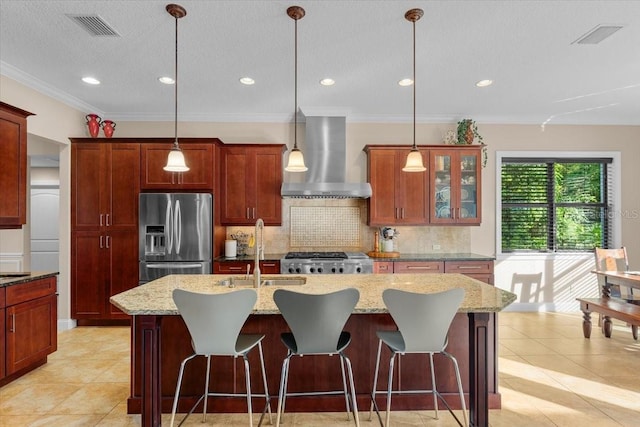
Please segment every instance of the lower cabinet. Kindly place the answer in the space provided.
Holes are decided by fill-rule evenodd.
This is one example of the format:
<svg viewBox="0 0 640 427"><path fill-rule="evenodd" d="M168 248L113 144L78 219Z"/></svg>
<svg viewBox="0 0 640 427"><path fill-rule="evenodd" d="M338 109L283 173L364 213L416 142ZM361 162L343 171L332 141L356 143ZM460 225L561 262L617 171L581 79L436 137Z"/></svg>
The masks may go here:
<svg viewBox="0 0 640 427"><path fill-rule="evenodd" d="M483 282L490 284L494 284L494 277L493 270L494 264L493 260L479 261L475 260L471 261L450 261L374 261L374 274L381 274L404 273L454 273L463 274Z"/></svg>
<svg viewBox="0 0 640 427"><path fill-rule="evenodd" d="M72 317L76 319L82 324L84 320L97 320L128 319L129 317L111 304L108 300L111 296L132 288L138 285L138 234L136 230L110 230L109 232L99 231L77 231L72 233L71 284L71 309Z"/></svg>
<svg viewBox="0 0 640 427"><path fill-rule="evenodd" d="M0 290L6 292L5 308L0 308L0 342L4 345L0 347L0 386L28 371L46 362L47 356L57 350L57 308L56 277L50 277L10 286Z"/></svg>
<svg viewBox="0 0 640 427"><path fill-rule="evenodd" d="M223 262L216 261L213 268L214 274L247 274L247 265L249 265L249 274L253 273L254 267L254 260L247 260L245 261L221 261ZM259 262L261 274L280 274L280 261L264 260Z"/></svg>

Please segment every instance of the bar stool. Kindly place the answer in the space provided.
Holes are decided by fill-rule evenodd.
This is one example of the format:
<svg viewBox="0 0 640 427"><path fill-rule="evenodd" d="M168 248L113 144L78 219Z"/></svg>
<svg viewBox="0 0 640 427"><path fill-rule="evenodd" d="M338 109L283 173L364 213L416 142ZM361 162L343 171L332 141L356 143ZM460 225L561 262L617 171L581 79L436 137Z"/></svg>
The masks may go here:
<svg viewBox="0 0 640 427"><path fill-rule="evenodd" d="M456 288L444 292L427 294L414 293L396 289L386 289L383 293L383 300L398 328L398 331L376 331L379 340L369 416L369 421L375 408L380 424L390 427L391 394L416 394L428 393L433 395L435 412L435 418L438 419L438 398L440 398L459 424L463 425L458 419L442 396L436 389L435 373L433 359L433 354L438 353L444 355L453 362L464 418L464 427L469 425L458 364L454 356L446 351L448 330L459 307L464 298L464 289ZM431 390L403 390L392 391L394 363L397 354L403 355L412 353L423 353L429 355L432 386ZM388 386L386 391L377 391L377 384L381 353L383 342L391 352L389 364ZM386 422L383 424L375 398L375 394L386 394L387 399L386 414Z"/></svg>
<svg viewBox="0 0 640 427"><path fill-rule="evenodd" d="M259 422L261 424L267 410L271 421L270 397L267 386L262 345L264 335L256 334L241 334L240 331L256 302L257 295L253 288L220 294L205 294L176 289L173 292L173 300L186 324L191 336L194 353L181 362L172 410L170 425L173 427L182 379L186 363L198 356L206 356L207 364L204 393L197 401L179 425L183 423L204 398L203 421L206 422L207 408L207 397L246 397L249 417L249 426L253 426L251 385L248 354L253 348L258 347L264 388L264 394L254 394L253 397L265 397L266 403ZM209 382L211 362L211 356L231 356L235 358L239 356L243 357L245 370L246 393L213 393L209 391Z"/></svg>
<svg viewBox="0 0 640 427"><path fill-rule="evenodd" d="M300 293L283 289L277 289L273 296L275 302L291 331L281 334L281 340L288 350L282 366L276 426L280 425L281 417L284 412L287 395L292 396L344 394L346 403L347 419L349 419L350 403L353 409L354 423L359 427L359 422L351 360L343 353L352 340L349 332L342 330L359 299L359 290L352 288L348 288L332 293L316 295ZM328 391L287 393L290 359L295 355L299 356L310 355L332 355L339 354L342 374L343 391ZM345 376L345 364L347 368L350 388L350 394L347 388Z"/></svg>

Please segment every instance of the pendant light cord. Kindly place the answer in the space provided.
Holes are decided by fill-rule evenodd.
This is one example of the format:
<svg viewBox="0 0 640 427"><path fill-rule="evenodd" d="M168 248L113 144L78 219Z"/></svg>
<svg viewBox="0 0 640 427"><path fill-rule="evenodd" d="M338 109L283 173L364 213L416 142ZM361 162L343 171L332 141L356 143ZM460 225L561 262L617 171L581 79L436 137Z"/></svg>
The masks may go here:
<svg viewBox="0 0 640 427"><path fill-rule="evenodd" d="M298 63L298 34L297 25L298 19L294 19L295 24L294 27L295 35L294 40L294 145L293 149L297 149L297 111L298 107L297 102L297 92L298 84L297 80L298 76L298 69L297 71Z"/></svg>
<svg viewBox="0 0 640 427"><path fill-rule="evenodd" d="M177 124L178 120L178 64L178 15L175 18L175 55L174 78L175 79L174 86L174 96L175 100L174 107L174 147L178 148Z"/></svg>
<svg viewBox="0 0 640 427"><path fill-rule="evenodd" d="M416 140L416 40L415 19L413 22L413 77L412 75L413 81L413 149L417 149Z"/></svg>

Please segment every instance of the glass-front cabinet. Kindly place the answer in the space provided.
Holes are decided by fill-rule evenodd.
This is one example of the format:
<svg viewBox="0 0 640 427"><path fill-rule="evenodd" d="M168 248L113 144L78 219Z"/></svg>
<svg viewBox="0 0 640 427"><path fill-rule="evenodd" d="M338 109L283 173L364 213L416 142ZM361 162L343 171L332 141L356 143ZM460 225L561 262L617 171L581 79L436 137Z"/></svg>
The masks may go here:
<svg viewBox="0 0 640 427"><path fill-rule="evenodd" d="M481 171L481 151L477 149L443 150L431 149L430 154L430 182L432 191L430 191L431 202L430 224L481 224L481 188L479 184Z"/></svg>

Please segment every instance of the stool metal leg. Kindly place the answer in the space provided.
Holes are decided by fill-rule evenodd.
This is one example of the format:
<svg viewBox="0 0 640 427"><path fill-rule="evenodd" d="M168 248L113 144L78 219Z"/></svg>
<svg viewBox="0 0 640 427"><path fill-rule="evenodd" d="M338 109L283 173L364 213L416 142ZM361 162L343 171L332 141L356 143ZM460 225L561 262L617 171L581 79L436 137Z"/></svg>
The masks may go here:
<svg viewBox="0 0 640 427"><path fill-rule="evenodd" d="M288 374L290 359L293 354L289 351L283 362L281 374L280 387L278 397L278 405L276 421L276 427L280 427L281 418L283 414L284 409L284 405L286 397L286 389L288 378Z"/></svg>
<svg viewBox="0 0 640 427"><path fill-rule="evenodd" d="M246 389L247 401L249 420L249 427L253 427L252 405L251 398L251 386L250 375L249 362L246 354L243 355L245 371L245 377Z"/></svg>
<svg viewBox="0 0 640 427"><path fill-rule="evenodd" d="M463 391L459 369L458 362L457 364L457 359L448 353L443 351L442 354L448 357L452 362L454 366L459 393L463 414L464 422L464 426L467 427L469 426L469 422Z"/></svg>
<svg viewBox="0 0 640 427"><path fill-rule="evenodd" d="M391 401L392 392L393 374L395 359L397 353L392 350L392 353L389 364L388 386L387 391L387 402L386 415L385 426L389 427L390 423Z"/></svg>
<svg viewBox="0 0 640 427"><path fill-rule="evenodd" d="M179 395L180 390L185 366L188 361L192 359L197 355L194 354L187 358L182 361L180 366L178 378L172 409L172 413L171 417L170 426L173 427L175 419L175 417Z"/></svg>
<svg viewBox="0 0 640 427"><path fill-rule="evenodd" d="M345 360L347 367L349 377L351 392L351 396L352 404L354 419L356 427L360 427L357 405L355 388L353 376L352 367L350 360L348 357L341 353L341 357Z"/></svg>
<svg viewBox="0 0 640 427"><path fill-rule="evenodd" d="M431 375L432 385L432 391L434 403L435 417L435 419L439 419L438 406L438 398L437 394L436 385L435 373L434 364L433 353L429 353L429 359Z"/></svg>
<svg viewBox="0 0 640 427"><path fill-rule="evenodd" d="M343 387L345 398L346 407L347 419L348 421L350 418L349 414L350 412L350 408L348 390L347 386L346 381L344 366L345 360L344 362L344 358L341 354L340 357L340 361Z"/></svg>
<svg viewBox="0 0 640 427"><path fill-rule="evenodd" d="M372 399L369 414L369 422L372 418L372 413L374 408L375 402L375 398L377 390L377 382L378 378L380 361L382 344L382 340L379 340L376 362L373 387L371 397Z"/></svg>
<svg viewBox="0 0 640 427"><path fill-rule="evenodd" d="M262 375L266 404L266 409L269 415L269 424L273 424L272 414L270 401L271 397L269 394L268 389L265 366L264 361L263 351L262 346L260 341L258 345L260 360ZM262 415L259 423L260 425L262 421ZM263 413L264 416L264 410Z"/></svg>
<svg viewBox="0 0 640 427"><path fill-rule="evenodd" d="M203 415L203 421L201 422L206 422L207 408L208 398L209 388L210 366L211 366L210 361L211 356L209 355L208 354L207 359L206 377L205 380L204 398Z"/></svg>

